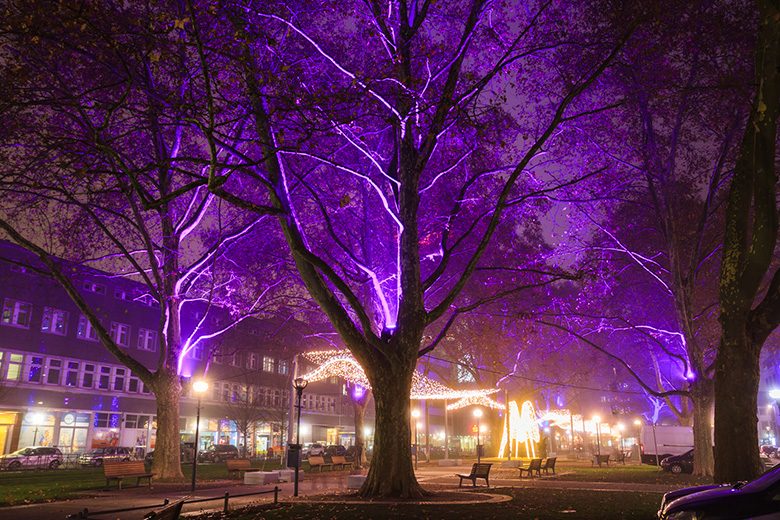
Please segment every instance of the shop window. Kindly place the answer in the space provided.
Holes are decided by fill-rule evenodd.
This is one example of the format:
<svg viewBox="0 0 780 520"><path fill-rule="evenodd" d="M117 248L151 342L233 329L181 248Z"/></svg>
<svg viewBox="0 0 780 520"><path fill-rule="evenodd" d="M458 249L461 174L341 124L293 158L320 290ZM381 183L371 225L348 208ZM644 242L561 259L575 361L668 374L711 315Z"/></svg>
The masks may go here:
<svg viewBox="0 0 780 520"><path fill-rule="evenodd" d="M80 315L77 331L77 337L81 339L93 341L97 341L97 332L92 326L91 322L83 315Z"/></svg>
<svg viewBox="0 0 780 520"><path fill-rule="evenodd" d="M10 381L20 381L22 373L23 355L19 354L8 354L7 364L5 372L5 378Z"/></svg>
<svg viewBox="0 0 780 520"><path fill-rule="evenodd" d="M88 363L84 363L82 370L81 387L84 388L93 388L95 375L96 365Z"/></svg>
<svg viewBox="0 0 780 520"><path fill-rule="evenodd" d="M112 322L111 325L110 334L112 338L117 345L127 347L129 344L130 326L126 324L116 322Z"/></svg>
<svg viewBox="0 0 780 520"><path fill-rule="evenodd" d="M4 302L2 317L2 323L5 325L28 329L30 325L32 310L32 304L12 299L5 299Z"/></svg>
<svg viewBox="0 0 780 520"><path fill-rule="evenodd" d="M143 350L152 352L156 352L157 340L157 332L153 330L147 329L139 329L138 342L137 347L139 350Z"/></svg>
<svg viewBox="0 0 780 520"><path fill-rule="evenodd" d="M49 307L45 307L42 318L41 331L45 333L54 334L63 336L67 334L67 326L69 313L63 310Z"/></svg>
<svg viewBox="0 0 780 520"><path fill-rule="evenodd" d="M274 372L274 360L273 358L268 356L264 356L263 359L263 371L268 372Z"/></svg>
<svg viewBox="0 0 780 520"><path fill-rule="evenodd" d="M63 364L62 360L56 359L47 359L46 379L46 383L53 385L59 385L62 373Z"/></svg>
<svg viewBox="0 0 780 520"><path fill-rule="evenodd" d="M28 372L27 381L33 383L39 383L42 381L43 365L43 357L35 356L30 356L28 359Z"/></svg>

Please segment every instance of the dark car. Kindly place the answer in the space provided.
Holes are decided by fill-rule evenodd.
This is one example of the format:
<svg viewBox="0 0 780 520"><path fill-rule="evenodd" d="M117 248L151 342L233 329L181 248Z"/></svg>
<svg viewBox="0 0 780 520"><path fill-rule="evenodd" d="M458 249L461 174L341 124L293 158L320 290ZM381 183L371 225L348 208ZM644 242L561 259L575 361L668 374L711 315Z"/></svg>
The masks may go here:
<svg viewBox="0 0 780 520"><path fill-rule="evenodd" d="M336 455L337 456L347 456L347 448L342 445L330 445L325 448L325 455L332 456Z"/></svg>
<svg viewBox="0 0 780 520"><path fill-rule="evenodd" d="M694 450L689 450L683 454L667 457L660 461L660 465L664 471L668 471L674 474L689 473L693 473L694 457Z"/></svg>
<svg viewBox="0 0 780 520"><path fill-rule="evenodd" d="M199 460L202 461L221 462L228 459L236 459L239 455L237 447L233 445L211 445L205 450L200 452L198 456Z"/></svg>
<svg viewBox="0 0 780 520"><path fill-rule="evenodd" d="M129 461L135 459L135 453L133 448L125 447L115 447L110 447L97 448L82 454L78 459L78 463L83 466L102 466L105 461Z"/></svg>
<svg viewBox="0 0 780 520"><path fill-rule="evenodd" d="M180 444L180 458L181 462L186 463L191 463L194 456L194 443L189 442L185 442ZM147 452L144 458L144 462L147 464L152 464L154 455L154 450L150 450L152 451Z"/></svg>
<svg viewBox="0 0 780 520"><path fill-rule="evenodd" d="M778 518L780 514L780 465L777 465L751 482L739 482L735 484L700 486L672 491L664 495L658 515L659 520L680 520L700 518L742 519L755 518Z"/></svg>
<svg viewBox="0 0 780 520"><path fill-rule="evenodd" d="M46 468L53 469L57 469L62 463L63 457L61 452L58 448L33 446L20 449L12 453L0 456L0 468L10 470L31 469L29 468L40 469Z"/></svg>

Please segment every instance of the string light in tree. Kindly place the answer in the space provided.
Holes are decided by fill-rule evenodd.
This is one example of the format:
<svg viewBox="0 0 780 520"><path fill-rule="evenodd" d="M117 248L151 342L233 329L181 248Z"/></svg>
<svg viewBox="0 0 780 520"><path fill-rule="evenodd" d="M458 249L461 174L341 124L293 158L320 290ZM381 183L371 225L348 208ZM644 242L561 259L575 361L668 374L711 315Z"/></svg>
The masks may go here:
<svg viewBox="0 0 780 520"><path fill-rule="evenodd" d="M480 406L500 410L504 410L505 406L502 404L491 398L486 395L478 395L476 396L466 397L462 398L455 402L447 405L447 410L452 411L471 406Z"/></svg>
<svg viewBox="0 0 780 520"><path fill-rule="evenodd" d="M319 366L302 377L309 381L316 381L334 377L341 378L352 384L360 386L367 389L371 388L368 378L360 365L348 351L341 350L310 351L303 354L306 359ZM444 385L415 371L413 374L410 398L417 400L447 400L480 399L499 391L496 389L456 390ZM496 408L492 403L479 401L478 404Z"/></svg>

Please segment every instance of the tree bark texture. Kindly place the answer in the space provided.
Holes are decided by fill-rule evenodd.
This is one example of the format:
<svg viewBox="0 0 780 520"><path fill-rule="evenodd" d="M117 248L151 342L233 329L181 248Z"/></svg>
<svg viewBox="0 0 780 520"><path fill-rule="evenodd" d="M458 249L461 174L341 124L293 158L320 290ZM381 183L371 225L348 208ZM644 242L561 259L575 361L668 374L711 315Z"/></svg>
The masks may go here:
<svg viewBox="0 0 780 520"><path fill-rule="evenodd" d="M181 469L179 423L179 405L181 390L179 379L174 370L165 369L156 372L153 386L157 407L157 432L152 471L158 479L173 479L177 480L185 478Z"/></svg>
<svg viewBox="0 0 780 520"><path fill-rule="evenodd" d="M360 490L360 495L366 497L385 497L420 498L428 494L416 481L412 459L410 417L410 402L411 382L414 364L402 363L391 363L382 370L368 369L367 374L371 382L376 410L376 419L374 439L374 453L378 455L373 457L367 478Z"/></svg>
<svg viewBox="0 0 780 520"><path fill-rule="evenodd" d="M728 197L723 253L720 277L720 303L721 339L716 363L715 420L715 439L716 443L715 480L719 482L732 482L751 479L758 475L761 468L758 451L757 414L757 396L759 381L759 356L768 332L777 326L777 321L770 319L763 326L757 315L774 315L780 304L775 296L778 286L772 281L762 303L755 304L771 266L778 234L777 185L775 162L778 114L780 110L780 7L776 1L762 0L757 2L760 13L758 37L756 45L755 97L740 148Z"/></svg>
<svg viewBox="0 0 780 520"><path fill-rule="evenodd" d="M714 459L712 426L713 422L713 386L711 381L706 380L701 382L696 382L691 390L693 406L693 427L695 456L693 474L700 476L712 476L714 468Z"/></svg>
<svg viewBox="0 0 780 520"><path fill-rule="evenodd" d="M354 468L356 469L360 469L366 464L364 427L365 409L365 402L361 403L355 400L353 402L355 434L355 445Z"/></svg>

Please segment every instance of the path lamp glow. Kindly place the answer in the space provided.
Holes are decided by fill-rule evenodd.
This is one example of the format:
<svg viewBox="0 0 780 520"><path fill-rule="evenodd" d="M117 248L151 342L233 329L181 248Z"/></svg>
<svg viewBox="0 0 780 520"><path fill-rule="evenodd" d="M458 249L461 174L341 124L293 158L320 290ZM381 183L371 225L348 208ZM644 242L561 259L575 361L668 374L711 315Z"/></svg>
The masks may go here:
<svg viewBox="0 0 780 520"><path fill-rule="evenodd" d="M193 382L192 388L197 397L197 408L195 434L195 442L193 458L192 478L191 485L191 491L195 491L196 483L196 477L199 448L199 430L201 406L201 399L203 394L207 391L209 386L207 381L202 380L198 380Z"/></svg>
<svg viewBox="0 0 780 520"><path fill-rule="evenodd" d="M601 466L600 454L600 423L601 417L595 414L593 417L594 424L595 422L597 441L597 457L598 465Z"/></svg>
<svg viewBox="0 0 780 520"><path fill-rule="evenodd" d="M620 436L620 440L621 452L625 452L625 444L624 439L625 435L624 433L625 429L625 425L621 422L617 424L617 428L619 432Z"/></svg>
<svg viewBox="0 0 780 520"><path fill-rule="evenodd" d="M481 408L475 408L473 411L473 415L477 421L477 442L476 446L477 456L477 463L481 463L481 457L480 434L480 420L483 415L483 412Z"/></svg>
<svg viewBox="0 0 780 520"><path fill-rule="evenodd" d="M299 476L302 451L300 441L300 431L301 405L303 392L308 384L307 380L301 377L297 377L293 382L293 385L296 392L297 404L296 403L297 413L296 444L296 450L294 480L294 496L297 497L299 488Z"/></svg>
<svg viewBox="0 0 780 520"><path fill-rule="evenodd" d="M37 439L39 429L39 425L44 421L44 414L40 412L34 412L29 414L28 415L28 419L33 423L34 429L32 445L35 446L38 446Z"/></svg>
<svg viewBox="0 0 780 520"><path fill-rule="evenodd" d="M418 467L418 440L417 436L419 424L418 420L421 414L419 409L413 409L411 414L413 421L414 426L413 439L413 448L415 460L415 471Z"/></svg>

